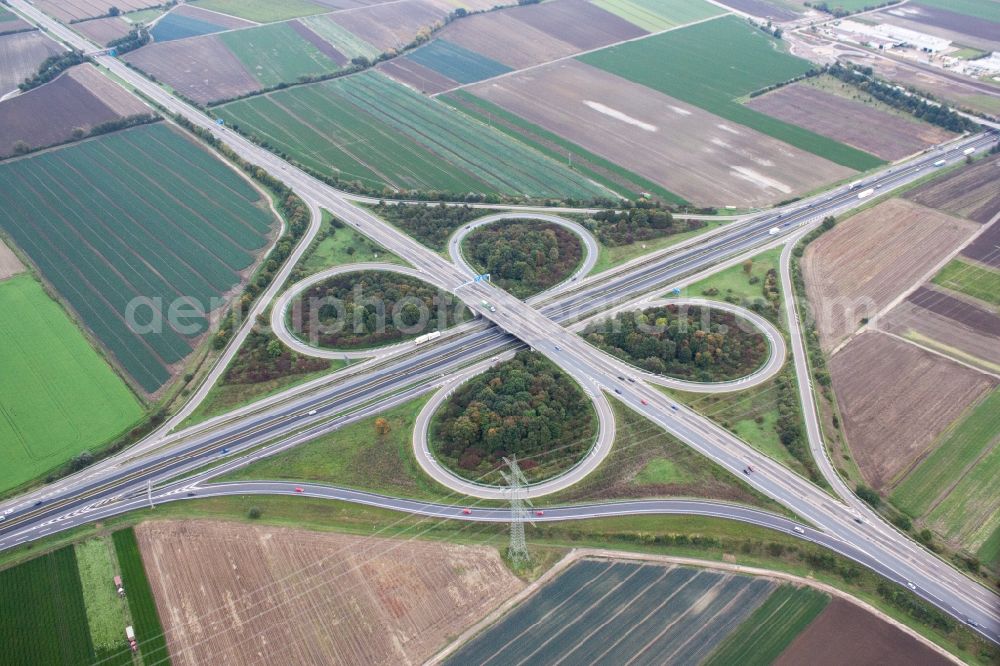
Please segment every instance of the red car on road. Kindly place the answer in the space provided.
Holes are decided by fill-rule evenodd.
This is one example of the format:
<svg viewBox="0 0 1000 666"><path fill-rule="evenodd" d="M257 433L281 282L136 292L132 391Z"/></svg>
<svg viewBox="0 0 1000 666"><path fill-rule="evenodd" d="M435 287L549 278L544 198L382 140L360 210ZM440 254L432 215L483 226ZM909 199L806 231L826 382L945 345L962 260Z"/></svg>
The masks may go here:
<svg viewBox="0 0 1000 666"><path fill-rule="evenodd" d="M464 508L461 512L465 515L470 515L472 512L472 510L468 508Z"/></svg>
<svg viewBox="0 0 1000 666"><path fill-rule="evenodd" d="M543 516L544 516L544 511L540 510L535 511L535 515L540 517Z"/></svg>
<svg viewBox="0 0 1000 666"><path fill-rule="evenodd" d="M296 493L300 493L304 492L303 488L301 487L295 487L295 489L294 489Z"/></svg>

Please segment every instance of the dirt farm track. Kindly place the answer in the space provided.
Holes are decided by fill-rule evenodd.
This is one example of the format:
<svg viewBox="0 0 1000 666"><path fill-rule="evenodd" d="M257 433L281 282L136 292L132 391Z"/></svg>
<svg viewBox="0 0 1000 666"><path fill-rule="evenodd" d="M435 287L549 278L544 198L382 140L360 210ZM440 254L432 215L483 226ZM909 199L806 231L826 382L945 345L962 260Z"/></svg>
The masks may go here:
<svg viewBox="0 0 1000 666"><path fill-rule="evenodd" d="M148 522L135 528L174 664L400 664L421 662L525 585L508 571L495 549L417 541L402 541L210 521Z"/></svg>

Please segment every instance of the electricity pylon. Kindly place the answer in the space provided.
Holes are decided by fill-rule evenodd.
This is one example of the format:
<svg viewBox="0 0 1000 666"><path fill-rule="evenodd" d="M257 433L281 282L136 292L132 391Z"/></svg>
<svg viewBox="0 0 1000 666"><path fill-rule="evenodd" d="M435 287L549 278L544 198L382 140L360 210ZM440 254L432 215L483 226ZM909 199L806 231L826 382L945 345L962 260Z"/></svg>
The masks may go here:
<svg viewBox="0 0 1000 666"><path fill-rule="evenodd" d="M507 484L507 491L511 508L510 539L508 550L508 556L512 563L520 565L528 563L530 559L525 539L524 524L527 521L532 523L528 509L532 505L527 496L527 487L528 483L517 463L516 456L502 458L508 468L507 472L500 471Z"/></svg>

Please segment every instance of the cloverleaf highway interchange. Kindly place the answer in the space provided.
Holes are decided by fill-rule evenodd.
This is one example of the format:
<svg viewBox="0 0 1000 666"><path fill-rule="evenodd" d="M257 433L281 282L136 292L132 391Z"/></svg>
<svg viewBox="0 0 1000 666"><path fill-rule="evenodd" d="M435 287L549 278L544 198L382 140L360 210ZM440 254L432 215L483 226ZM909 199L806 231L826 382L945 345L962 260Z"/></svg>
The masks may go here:
<svg viewBox="0 0 1000 666"><path fill-rule="evenodd" d="M137 511L224 496L296 496L375 507L412 516L474 524L512 522L509 488L460 476L438 461L427 438L431 416L462 384L528 349L543 356L580 386L597 413L596 435L586 454L562 472L524 487L534 526L609 517L687 515L738 521L813 543L866 568L966 627L987 644L1000 642L1000 594L891 522L844 479L824 441L824 427L793 279L794 248L828 218L841 218L871 204L868 196L889 197L925 181L930 174L960 167L997 145L1000 125L983 114L963 113L976 127L908 156L772 207L727 211L722 217L674 211L675 219L720 219L726 223L620 264L594 272L598 244L589 234L583 237L585 259L577 271L549 289L525 301L484 278L459 250L465 238L498 221L518 219L579 228L572 220L601 210L590 206L472 203L485 217L450 237L450 253L433 250L378 215L381 197L340 188L231 127L74 28L27 0L8 0L7 7L29 26L86 56L113 81L161 115L265 172L300 198L310 212L308 227L184 404L147 435L69 475L21 491L0 501L0 551L22 549L41 540ZM711 301L680 295L688 286L772 249L777 252L782 322L718 301L718 310L748 319L767 341L767 358L749 376L701 386L640 368L588 342L580 330L617 312L681 303L709 307ZM474 316L418 344L398 342L368 353L318 350L289 331L285 320L295 298L321 281L358 269L395 271L454 295ZM421 471L453 494L453 502L440 503L312 482L220 479L237 471L401 406L420 396L432 396L417 421L412 450ZM692 498L634 498L582 503L547 503L546 497L575 487L609 460L616 437L616 411L624 405L786 510L779 512L724 501ZM674 396L673 390L715 394L748 389L771 380L789 363L795 374L808 451L824 481L815 483ZM192 424L185 422L207 397L258 322L266 319L280 342L299 354L352 361L346 367ZM324 227L324 211L410 266L391 266L378 262L331 267L296 283L292 272Z"/></svg>

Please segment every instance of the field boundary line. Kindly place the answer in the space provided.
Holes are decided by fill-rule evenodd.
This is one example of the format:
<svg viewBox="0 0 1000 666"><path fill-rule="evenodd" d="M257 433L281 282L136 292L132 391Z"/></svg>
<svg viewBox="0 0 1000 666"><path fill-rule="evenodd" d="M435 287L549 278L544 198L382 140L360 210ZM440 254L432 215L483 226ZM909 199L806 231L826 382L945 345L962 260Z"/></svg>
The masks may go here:
<svg viewBox="0 0 1000 666"><path fill-rule="evenodd" d="M960 253L982 235L1000 219L1000 212L989 221L971 234L971 236L957 246L910 286L904 290L871 318L869 323L857 330L830 351L827 356L831 358L845 347L854 339L868 330L879 330L878 323L881 318L888 315L890 311L898 305L919 288L928 282L949 263L957 258ZM972 220L912 201L906 200L922 208L947 215L963 222L973 222ZM898 195L886 200L903 198Z"/></svg>
<svg viewBox="0 0 1000 666"><path fill-rule="evenodd" d="M730 14L724 13L688 23L675 26L636 37L618 41L594 48L579 51L575 53L555 58L544 62L507 72L480 80L460 85L429 95L432 99L439 96L480 84L491 82L517 74L530 71L599 51L637 41L658 36L670 32L721 18ZM412 51L403 55L409 55Z"/></svg>
<svg viewBox="0 0 1000 666"><path fill-rule="evenodd" d="M967 362L953 357L942 351L934 349L914 340L909 339L896 333L880 330L874 332L883 334L920 349L958 364L982 374L986 375L995 379L1000 380L1000 375L983 368L973 365Z"/></svg>

